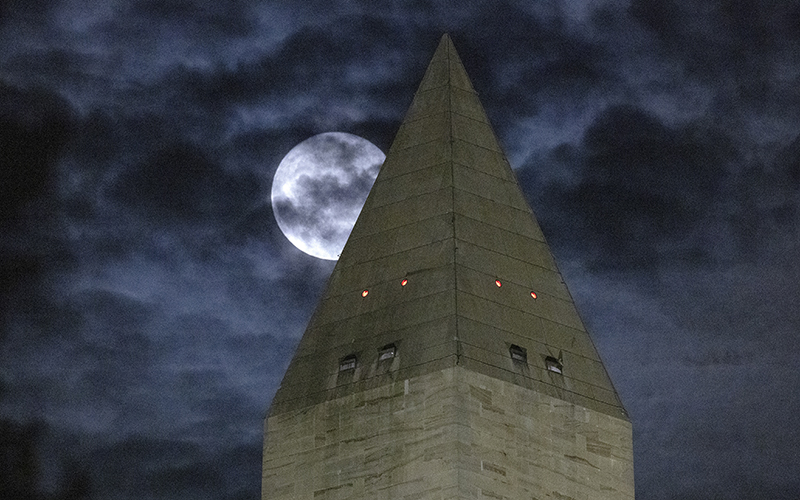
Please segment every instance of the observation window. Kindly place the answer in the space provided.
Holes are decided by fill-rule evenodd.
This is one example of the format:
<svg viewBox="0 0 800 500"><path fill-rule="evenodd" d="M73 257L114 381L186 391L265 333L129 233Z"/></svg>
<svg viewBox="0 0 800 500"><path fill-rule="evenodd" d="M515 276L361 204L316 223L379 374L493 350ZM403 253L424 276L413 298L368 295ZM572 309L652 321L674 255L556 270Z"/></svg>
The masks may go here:
<svg viewBox="0 0 800 500"><path fill-rule="evenodd" d="M527 353L526 349L521 347L517 345L510 345L509 349L512 360L527 363Z"/></svg>
<svg viewBox="0 0 800 500"><path fill-rule="evenodd" d="M551 371L555 373L562 374L563 372L563 366L561 361L551 356L545 357L545 363L547 370Z"/></svg>
<svg viewBox="0 0 800 500"><path fill-rule="evenodd" d="M357 357L354 355L350 355L343 358L340 362L339 367L339 371L355 370L357 362Z"/></svg>
<svg viewBox="0 0 800 500"><path fill-rule="evenodd" d="M379 361L391 359L395 357L396 353L396 346L393 344L389 344L379 349Z"/></svg>

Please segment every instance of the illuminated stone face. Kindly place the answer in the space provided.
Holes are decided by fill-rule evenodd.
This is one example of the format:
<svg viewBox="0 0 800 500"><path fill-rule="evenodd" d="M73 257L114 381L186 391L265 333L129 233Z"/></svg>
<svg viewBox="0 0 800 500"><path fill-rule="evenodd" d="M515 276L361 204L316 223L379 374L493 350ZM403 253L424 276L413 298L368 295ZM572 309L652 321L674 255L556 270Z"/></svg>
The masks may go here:
<svg viewBox="0 0 800 500"><path fill-rule="evenodd" d="M263 490L265 499L486 498L552 498L633 499L631 425L496 138L450 40L443 37L389 153L272 404L266 424ZM354 361L343 370L341 362L352 356Z"/></svg>

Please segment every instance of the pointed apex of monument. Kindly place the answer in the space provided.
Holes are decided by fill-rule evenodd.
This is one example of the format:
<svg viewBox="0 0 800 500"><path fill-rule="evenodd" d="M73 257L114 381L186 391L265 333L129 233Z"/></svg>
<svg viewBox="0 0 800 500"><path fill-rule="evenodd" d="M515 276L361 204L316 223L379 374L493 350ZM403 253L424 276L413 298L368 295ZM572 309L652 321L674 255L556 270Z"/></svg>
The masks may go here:
<svg viewBox="0 0 800 500"><path fill-rule="evenodd" d="M452 41L446 32L442 37L429 65L425 75L419 87L418 92L444 86L452 86L470 92L474 92L473 88Z"/></svg>
<svg viewBox="0 0 800 500"><path fill-rule="evenodd" d="M453 53L453 54L457 53L455 51L454 45L451 38L448 33L444 33L440 39L439 45L434 53L434 59L438 53L444 51L445 54Z"/></svg>

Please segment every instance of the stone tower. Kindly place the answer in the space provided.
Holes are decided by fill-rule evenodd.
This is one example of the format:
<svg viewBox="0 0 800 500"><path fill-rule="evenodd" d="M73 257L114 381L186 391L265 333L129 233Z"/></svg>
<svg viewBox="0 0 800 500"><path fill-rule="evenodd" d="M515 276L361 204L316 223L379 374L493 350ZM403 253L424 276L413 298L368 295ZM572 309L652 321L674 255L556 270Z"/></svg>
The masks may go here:
<svg viewBox="0 0 800 500"><path fill-rule="evenodd" d="M360 215L270 408L265 424L262 497L269 500L388 499L537 499L634 499L631 424L557 268L533 214L525 200L448 35L441 40Z"/></svg>

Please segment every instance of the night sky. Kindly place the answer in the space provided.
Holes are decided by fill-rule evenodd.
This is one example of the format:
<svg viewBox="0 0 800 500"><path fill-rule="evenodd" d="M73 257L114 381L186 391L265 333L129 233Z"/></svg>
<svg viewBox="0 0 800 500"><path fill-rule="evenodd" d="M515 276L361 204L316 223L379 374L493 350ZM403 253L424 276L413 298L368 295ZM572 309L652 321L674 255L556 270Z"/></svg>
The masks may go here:
<svg viewBox="0 0 800 500"><path fill-rule="evenodd" d="M451 35L634 425L636 499L797 499L800 492L800 0L609 0L445 2L192 0L90 1L4 0L0 2L0 459L0 499L259 499L263 417L334 264L297 251L278 229L269 199L272 176L285 153L317 133L337 131L360 135L387 151L442 33Z"/></svg>

